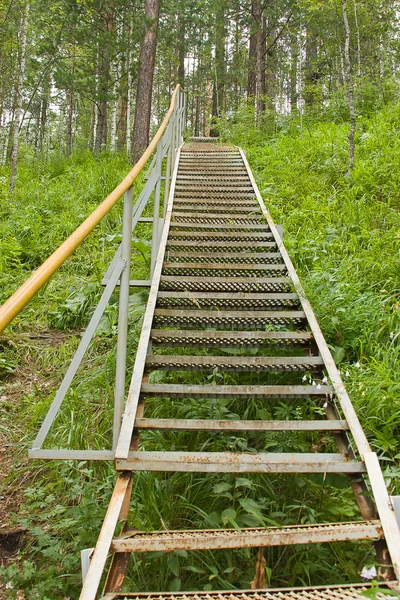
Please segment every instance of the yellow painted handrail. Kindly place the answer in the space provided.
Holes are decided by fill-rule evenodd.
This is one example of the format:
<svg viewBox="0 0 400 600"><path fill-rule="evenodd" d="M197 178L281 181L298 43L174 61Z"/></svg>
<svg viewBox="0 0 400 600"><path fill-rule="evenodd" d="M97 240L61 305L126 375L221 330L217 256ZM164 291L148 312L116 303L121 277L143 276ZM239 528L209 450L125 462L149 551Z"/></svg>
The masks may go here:
<svg viewBox="0 0 400 600"><path fill-rule="evenodd" d="M54 252L16 291L0 308L0 334L7 326L22 310L36 293L48 282L50 278L91 232L131 186L147 162L161 138L173 112L178 91L180 87L178 83L173 93L169 109L157 132L141 157L128 174L121 182L90 215Z"/></svg>

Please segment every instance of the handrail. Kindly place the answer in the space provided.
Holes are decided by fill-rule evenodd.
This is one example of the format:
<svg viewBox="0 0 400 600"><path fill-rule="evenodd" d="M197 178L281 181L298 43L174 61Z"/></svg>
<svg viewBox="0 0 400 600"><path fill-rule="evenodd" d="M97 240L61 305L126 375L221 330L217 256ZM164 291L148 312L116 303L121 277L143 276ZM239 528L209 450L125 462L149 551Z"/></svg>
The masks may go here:
<svg viewBox="0 0 400 600"><path fill-rule="evenodd" d="M180 85L178 84L173 93L169 109L157 132L141 157L128 174L121 182L89 216L50 256L6 301L0 308L0 334L22 310L36 293L48 282L51 277L100 222L103 218L113 207L121 197L132 185L158 144L174 111L176 98Z"/></svg>

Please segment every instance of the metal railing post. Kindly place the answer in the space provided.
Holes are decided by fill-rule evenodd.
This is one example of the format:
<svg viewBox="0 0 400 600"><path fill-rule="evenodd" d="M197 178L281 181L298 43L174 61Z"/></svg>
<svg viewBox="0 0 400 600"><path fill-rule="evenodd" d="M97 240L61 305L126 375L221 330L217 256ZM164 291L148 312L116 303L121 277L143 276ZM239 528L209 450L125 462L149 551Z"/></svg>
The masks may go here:
<svg viewBox="0 0 400 600"><path fill-rule="evenodd" d="M159 228L160 196L162 169L162 141L160 141L157 147L156 154L155 171L158 178L155 189L154 198L153 228L152 233L152 241L151 264L150 280L152 278L154 270L156 258L157 258L159 242Z"/></svg>
<svg viewBox="0 0 400 600"><path fill-rule="evenodd" d="M132 219L133 195L133 186L124 193L123 219L123 223L121 256L125 263L120 279L119 311L118 320L118 334L117 345L114 405L113 440L113 449L116 448L120 431L122 417L124 409L126 368L128 325L129 294L130 288L130 271L131 241L132 233L131 229Z"/></svg>
<svg viewBox="0 0 400 600"><path fill-rule="evenodd" d="M166 164L165 180L164 191L164 209L163 213L165 219L166 210L168 201L171 173L172 151L172 127L171 123L169 123L167 131L168 144L168 148Z"/></svg>

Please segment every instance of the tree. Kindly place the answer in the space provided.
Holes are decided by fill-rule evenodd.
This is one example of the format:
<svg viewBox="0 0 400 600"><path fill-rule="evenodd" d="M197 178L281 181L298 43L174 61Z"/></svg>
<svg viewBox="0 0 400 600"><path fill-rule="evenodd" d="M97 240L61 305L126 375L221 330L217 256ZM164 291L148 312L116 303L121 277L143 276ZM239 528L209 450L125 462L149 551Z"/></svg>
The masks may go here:
<svg viewBox="0 0 400 600"><path fill-rule="evenodd" d="M17 171L18 149L20 129L23 112L23 87L25 72L27 35L30 4L28 0L27 0L25 6L24 12L21 18L21 25L19 35L21 40L20 63L16 92L16 108L14 126L12 151L11 160L11 168L10 191L12 192L15 186Z"/></svg>
<svg viewBox="0 0 400 600"><path fill-rule="evenodd" d="M343 18L345 29L345 58L348 101L350 116L349 150L349 168L351 172L354 167L355 137L356 122L354 102L353 83L353 79L350 55L350 39L351 33L348 19L347 8L347 0L342 0L342 6Z"/></svg>
<svg viewBox="0 0 400 600"><path fill-rule="evenodd" d="M136 100L133 135L132 154L132 162L136 163L146 148L149 142L150 122L154 72L157 42L158 25L160 5L160 0L145 0L145 30L141 45Z"/></svg>

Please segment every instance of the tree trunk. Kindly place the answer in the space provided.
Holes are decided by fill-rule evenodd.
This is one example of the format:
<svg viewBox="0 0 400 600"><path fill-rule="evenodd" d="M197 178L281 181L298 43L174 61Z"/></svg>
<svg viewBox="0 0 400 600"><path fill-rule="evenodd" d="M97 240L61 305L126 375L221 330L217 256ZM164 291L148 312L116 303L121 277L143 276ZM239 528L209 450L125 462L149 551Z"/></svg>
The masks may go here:
<svg viewBox="0 0 400 600"><path fill-rule="evenodd" d="M297 91L298 75L298 69L297 71L299 56L299 51L295 34L292 34L290 44L291 53L290 76L290 102L291 112L294 112L297 108L297 103L298 95Z"/></svg>
<svg viewBox="0 0 400 600"><path fill-rule="evenodd" d="M354 102L352 69L350 55L350 38L351 34L350 29L347 12L347 0L342 0L342 8L345 31L345 70L348 92L348 103L350 115L349 151L349 169L351 173L354 167L355 137L356 121Z"/></svg>
<svg viewBox="0 0 400 600"><path fill-rule="evenodd" d="M12 192L15 186L17 171L18 149L20 126L23 113L23 85L25 72L26 54L26 48L28 24L30 5L27 0L25 7L25 11L22 19L20 31L21 47L21 53L20 68L16 92L16 107L14 127L13 141L11 161L11 168L10 191Z"/></svg>
<svg viewBox="0 0 400 600"><path fill-rule="evenodd" d="M219 0L216 4L215 21L215 70L213 90L212 111L212 117L217 120L224 111L225 105L225 71L226 67L225 54L226 28L225 18L226 0ZM214 122L210 131L210 137L216 137L220 134Z"/></svg>
<svg viewBox="0 0 400 600"><path fill-rule="evenodd" d="M112 107L111 116L110 144L110 151L114 153L116 148L117 134L117 116L118 108L117 87L118 71L116 68L113 72L114 76L113 91Z"/></svg>
<svg viewBox="0 0 400 600"><path fill-rule="evenodd" d="M160 0L145 0L146 29L142 41L140 54L138 80L133 134L132 157L132 162L135 163L143 153L149 142L149 141L152 95L157 39Z"/></svg>
<svg viewBox="0 0 400 600"><path fill-rule="evenodd" d="M266 91L265 86L266 82L265 77L265 38L264 29L266 29L266 23L263 24L261 1L257 0L255 8L256 11L254 16L257 23L256 42L256 91L257 89L256 96L257 96L256 109L257 121L260 122L265 109L265 93Z"/></svg>
<svg viewBox="0 0 400 600"><path fill-rule="evenodd" d="M74 104L74 77L75 67L76 49L75 30L74 26L72 53L70 75L71 73L71 80L69 94L69 109L68 113L67 136L67 155L71 156L72 152L73 136L73 126Z"/></svg>
<svg viewBox="0 0 400 600"><path fill-rule="evenodd" d="M132 84L133 80L132 73L132 52L131 48L132 42L133 20L131 19L130 23L128 39L129 39L129 45L127 67L127 97L126 120L126 150L129 157L131 154L131 120L132 98Z"/></svg>
<svg viewBox="0 0 400 600"><path fill-rule="evenodd" d="M185 24L186 26L185 19L184 7L182 4L180 7L180 13L178 19L179 44L178 49L178 60L179 64L178 69L178 82L184 89L185 79Z"/></svg>
<svg viewBox="0 0 400 600"><path fill-rule="evenodd" d="M106 34L105 39L104 46L100 51L99 86L99 106L95 145L94 146L96 152L106 148L108 136L108 104L110 80L111 46L111 36L114 26L114 8L112 5L104 10L104 26Z"/></svg>
<svg viewBox="0 0 400 600"><path fill-rule="evenodd" d="M257 24L254 13L257 12L256 5L260 5L260 0L252 1L252 7L251 12L252 20L250 30L250 37L248 61L248 69L247 92L247 100L249 104L254 106L257 90L257 79L256 75L257 55Z"/></svg>
<svg viewBox="0 0 400 600"><path fill-rule="evenodd" d="M318 78L318 73L316 64L317 54L317 45L314 33L311 27L307 27L306 36L305 79L304 101L306 105L310 106L314 103L315 97L315 85Z"/></svg>

